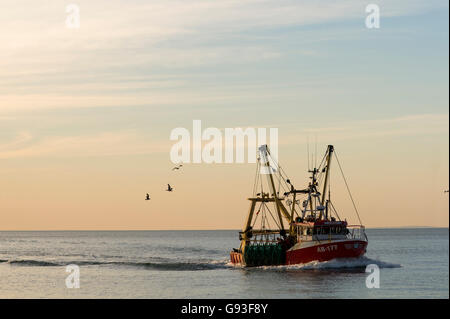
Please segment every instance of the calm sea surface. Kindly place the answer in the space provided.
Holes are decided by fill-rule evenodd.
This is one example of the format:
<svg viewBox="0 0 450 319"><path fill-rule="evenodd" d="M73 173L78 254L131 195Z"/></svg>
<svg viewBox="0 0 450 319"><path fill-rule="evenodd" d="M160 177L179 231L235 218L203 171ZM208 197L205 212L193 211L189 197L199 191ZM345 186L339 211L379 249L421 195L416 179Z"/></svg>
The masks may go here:
<svg viewBox="0 0 450 319"><path fill-rule="evenodd" d="M345 260L286 267L263 267L247 269L230 266L228 262L230 248L239 246L237 231L135 231L75 232L71 231L51 232L0 232L0 298L449 298L449 229L424 228L418 229L407 228L403 229L368 229L369 244L366 256L354 261ZM367 289L365 267L369 264L377 264L380 269L380 288ZM77 264L80 270L80 289L66 289L67 264Z"/></svg>

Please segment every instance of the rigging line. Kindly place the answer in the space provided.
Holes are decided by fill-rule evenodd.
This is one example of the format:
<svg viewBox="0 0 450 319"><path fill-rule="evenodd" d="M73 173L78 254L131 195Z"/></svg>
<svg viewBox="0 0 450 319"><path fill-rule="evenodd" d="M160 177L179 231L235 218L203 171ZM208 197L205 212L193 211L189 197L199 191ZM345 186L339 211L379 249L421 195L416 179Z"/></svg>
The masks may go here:
<svg viewBox="0 0 450 319"><path fill-rule="evenodd" d="M329 204L330 203L332 208L334 212L338 218L340 221L341 219L339 215L338 215L337 211L334 206L332 202L330 200Z"/></svg>
<svg viewBox="0 0 450 319"><path fill-rule="evenodd" d="M253 196L255 196L256 192L258 179L259 165L260 165L258 160L258 162L256 166L256 170L254 183L253 190Z"/></svg>
<svg viewBox="0 0 450 319"><path fill-rule="evenodd" d="M291 203L293 204L289 206L290 211L292 208L293 207L291 206L294 205L294 209L295 215L299 217L299 213L296 208L296 204L298 208L298 209L301 213L302 209L301 205L300 207L300 202L304 202L301 200L305 197L300 196L300 194L298 194L299 196L296 200Z"/></svg>
<svg viewBox="0 0 450 319"><path fill-rule="evenodd" d="M261 229L265 229L266 227L266 222L267 218L266 213L266 206L264 202L262 207L261 216L262 216L261 221Z"/></svg>
<svg viewBox="0 0 450 319"><path fill-rule="evenodd" d="M271 176L275 176L276 180L277 178L279 183L279 187L278 192L281 188L284 192L290 192L291 188L291 184L290 186L286 181L287 177L288 178L287 174L282 167L279 162L277 162L278 170L278 174L274 174ZM300 211L302 211L302 209L300 205L300 199L297 204ZM267 155L275 162L269 151ZM299 217L299 214L296 209L294 209L295 214ZM281 179L283 179L283 183L281 183ZM325 156L322 161L323 162L325 158ZM297 203L293 203L294 206Z"/></svg>
<svg viewBox="0 0 450 319"><path fill-rule="evenodd" d="M272 159L272 163L273 161L276 165L278 169L278 170L280 173L280 175L282 171L283 172L285 173L280 164L279 160L274 158L270 153L266 154Z"/></svg>
<svg viewBox="0 0 450 319"><path fill-rule="evenodd" d="M277 175L273 175L278 179L279 184L279 188L278 190L279 192L280 188L283 188L284 191L290 191L290 189L287 185L287 183L283 181L284 183L285 184L281 184L282 179L283 178Z"/></svg>
<svg viewBox="0 0 450 319"><path fill-rule="evenodd" d="M257 171L258 177L258 183L261 184L261 185L259 185L260 186L262 187L262 183L261 174L261 163L262 162L258 161L258 166L257 164L258 173ZM258 184L257 183L256 191L258 191L258 188Z"/></svg>
<svg viewBox="0 0 450 319"><path fill-rule="evenodd" d="M280 175L282 174L271 174L271 172L269 172L268 177L268 182L270 186L270 175L274 176L278 181L279 182L278 189L279 190L275 189L274 191L276 196L278 197L281 186L283 189L283 191L287 191L288 189L286 185L288 185L287 184L284 180L282 185ZM272 161L276 163L278 169L277 172L277 173L281 172L281 167L278 162L275 162L274 158L272 157L270 153L268 153L267 159L269 162L269 169L272 169L270 165L270 159L272 159Z"/></svg>
<svg viewBox="0 0 450 319"><path fill-rule="evenodd" d="M261 173L260 176L260 180L261 194L262 196L264 194L263 179Z"/></svg>
<svg viewBox="0 0 450 319"><path fill-rule="evenodd" d="M296 209L295 206L297 201L301 202L300 201L296 199L295 202L292 203L292 204L294 207L294 212L295 214L293 215L299 217L299 213ZM301 205L297 204L299 207L299 208L301 212L300 206ZM291 208L292 210L292 207ZM294 219L295 221L295 218Z"/></svg>
<svg viewBox="0 0 450 319"><path fill-rule="evenodd" d="M277 197L281 187L281 173L279 163L278 165L278 172L277 170L278 175L277 173L278 182L279 182L278 184Z"/></svg>
<svg viewBox="0 0 450 319"><path fill-rule="evenodd" d="M265 220L266 219L265 204L263 201L261 204L262 209L261 207L261 222L260 227L261 229L265 229L266 225Z"/></svg>
<svg viewBox="0 0 450 319"><path fill-rule="evenodd" d="M322 165L326 164L325 163L326 157L328 152L325 152L325 154L322 159L318 168L319 174L319 176L322 176L323 174L322 169L323 171Z"/></svg>
<svg viewBox="0 0 450 319"><path fill-rule="evenodd" d="M316 179L319 185L321 185L324 174L323 173L319 173L318 177Z"/></svg>
<svg viewBox="0 0 450 319"><path fill-rule="evenodd" d="M258 167L259 170L258 171L259 181L261 189L261 195L262 195L264 191L263 186L263 181L261 171L261 156L263 155L259 154Z"/></svg>
<svg viewBox="0 0 450 319"><path fill-rule="evenodd" d="M264 160L265 163L263 163L265 168L266 170L267 168L266 174L268 187L269 191L269 195L270 195L271 183L270 177L272 168L270 164L270 161L268 156L270 155L269 152L268 148L266 148L266 151L263 157L262 153L261 156ZM272 191L276 192L275 190Z"/></svg>
<svg viewBox="0 0 450 319"><path fill-rule="evenodd" d="M348 192L351 199L352 203L357 215L360 225L362 225L362 223L359 214L349 187L347 182L343 171L337 156L336 152L335 151L335 156L339 167L343 178Z"/></svg>
<svg viewBox="0 0 450 319"><path fill-rule="evenodd" d="M265 229L271 229L270 221L269 220L267 216L266 209L264 212L264 216L265 220L264 225ZM267 228L266 226L267 224ZM267 209L267 206L266 207Z"/></svg>
<svg viewBox="0 0 450 319"><path fill-rule="evenodd" d="M325 164L325 160L327 155L327 152L326 152L319 166L318 170L318 174L316 178L316 180L318 183L318 185L321 185L322 181L323 178L325 174L324 174L322 166L323 165ZM324 167L325 169L325 166Z"/></svg>
<svg viewBox="0 0 450 319"><path fill-rule="evenodd" d="M279 229L281 229L281 225L277 223L277 220L276 220L268 206L266 206L267 211L269 212L276 225ZM269 221L268 224L270 224Z"/></svg>
<svg viewBox="0 0 450 319"><path fill-rule="evenodd" d="M288 175L287 174L281 166L279 164L280 172L281 173L283 174L280 174L283 179L284 186L285 186L287 187L283 189L289 191L291 190L291 184L289 184L287 183L287 179L289 179Z"/></svg>
<svg viewBox="0 0 450 319"><path fill-rule="evenodd" d="M279 186L281 185L282 190L286 192L289 192L291 190L290 186L288 186L287 182L286 182L284 177L282 176L277 176L277 178L279 182L280 185Z"/></svg>
<svg viewBox="0 0 450 319"><path fill-rule="evenodd" d="M296 200L297 203L296 204L298 207L300 212L304 211L303 210L302 206L300 205L300 201L303 205L303 203L306 199L306 195L304 195L297 199ZM299 216L298 212L297 215Z"/></svg>
<svg viewBox="0 0 450 319"><path fill-rule="evenodd" d="M265 207L264 212L264 226L260 228L263 229L263 228L265 229L269 228L268 229L272 228L270 226L270 222L268 218L267 217L266 209L267 210Z"/></svg>
<svg viewBox="0 0 450 319"><path fill-rule="evenodd" d="M259 175L260 177L261 194L264 194L264 188L263 175L266 175L267 177L267 186L269 190L269 193L267 194L270 194L270 178L267 173L261 173L261 170ZM261 152L260 153L260 169L263 169L263 166L265 170L268 169L265 162L263 163L262 161L267 159L267 154L264 158Z"/></svg>
<svg viewBox="0 0 450 319"><path fill-rule="evenodd" d="M254 226L258 218L258 214L257 213L253 223L251 227L254 228ZM262 201L261 204L259 206L258 211L262 211L261 210L263 203Z"/></svg>
<svg viewBox="0 0 450 319"><path fill-rule="evenodd" d="M275 175L279 180L281 184L281 179L283 179L283 185L284 183L283 190L285 190L290 191L290 187L286 181L287 178L288 180L288 176L287 174L282 167L278 161L279 175L280 176Z"/></svg>
<svg viewBox="0 0 450 319"><path fill-rule="evenodd" d="M331 201L331 183L332 177L331 179L331 175L330 173L328 184L328 200Z"/></svg>
<svg viewBox="0 0 450 319"><path fill-rule="evenodd" d="M270 221L269 220L267 216L267 215L266 211L264 216L265 218L266 223L267 221L267 225L266 229L269 228L267 229L271 229Z"/></svg>

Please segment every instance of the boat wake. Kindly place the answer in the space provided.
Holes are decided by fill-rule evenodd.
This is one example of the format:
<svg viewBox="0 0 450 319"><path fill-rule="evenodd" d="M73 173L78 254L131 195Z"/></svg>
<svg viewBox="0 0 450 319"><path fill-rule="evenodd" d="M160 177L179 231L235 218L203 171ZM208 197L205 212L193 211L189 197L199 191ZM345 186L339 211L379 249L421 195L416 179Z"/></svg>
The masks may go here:
<svg viewBox="0 0 450 319"><path fill-rule="evenodd" d="M315 261L304 264L287 265L279 266L261 266L256 268L262 269L283 270L296 270L294 269L303 270L352 270L365 269L369 265L374 264L381 268L399 268L403 265L380 261L363 256L358 258L348 258L335 259L328 261L321 262Z"/></svg>
<svg viewBox="0 0 450 319"><path fill-rule="evenodd" d="M389 263L369 258L364 256L359 258L339 259L334 259L329 261L321 262L316 261L304 264L269 266L263 266L246 268L242 266L234 264L227 260L183 261L170 260L166 261L150 262L120 261L99 261L85 260L63 261L27 260L0 260L0 263L9 264L13 266L43 267L58 267L74 264L81 266L113 266L132 267L164 271L189 271L204 270L227 269L240 269L244 268L249 270L253 269L266 270L351 270L365 269L369 264L375 264L380 268L396 268L403 267L399 264Z"/></svg>

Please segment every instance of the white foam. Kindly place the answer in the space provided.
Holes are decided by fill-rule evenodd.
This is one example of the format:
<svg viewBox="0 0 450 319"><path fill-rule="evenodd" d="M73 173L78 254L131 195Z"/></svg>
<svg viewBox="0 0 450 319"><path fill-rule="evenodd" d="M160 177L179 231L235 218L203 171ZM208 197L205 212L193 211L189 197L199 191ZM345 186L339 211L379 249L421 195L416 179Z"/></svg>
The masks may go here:
<svg viewBox="0 0 450 319"><path fill-rule="evenodd" d="M364 268L368 265L372 264L376 264L380 268L396 268L403 267L399 264L390 263L372 259L364 256L358 258L338 259L334 259L329 261L321 262L315 261L303 264L288 265L272 266L260 266L255 268L259 269L276 270L290 270L294 269L303 270L316 270L339 269L353 269ZM233 264L230 265L234 266Z"/></svg>

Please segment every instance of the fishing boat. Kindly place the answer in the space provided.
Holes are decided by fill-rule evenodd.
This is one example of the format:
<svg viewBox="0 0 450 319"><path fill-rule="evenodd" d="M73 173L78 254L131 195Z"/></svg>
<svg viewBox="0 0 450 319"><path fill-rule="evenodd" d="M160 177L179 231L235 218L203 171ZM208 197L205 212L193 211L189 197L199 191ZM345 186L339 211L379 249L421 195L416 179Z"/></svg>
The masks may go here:
<svg viewBox="0 0 450 319"><path fill-rule="evenodd" d="M271 154L267 145L262 145L259 149L256 174L252 197L248 198L250 206L243 228L239 233L240 247L232 250L230 254L231 263L248 267L257 266L285 265L302 264L314 261L322 262L340 258L357 258L365 254L368 244L368 240L357 209L341 166L335 152L333 145L329 145L320 164L310 168L308 163L308 171L311 175L307 188L297 190L277 161ZM357 216L359 221L357 225L349 225L346 219L341 218L331 200L330 169L333 157L335 157Z"/></svg>

